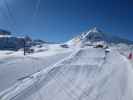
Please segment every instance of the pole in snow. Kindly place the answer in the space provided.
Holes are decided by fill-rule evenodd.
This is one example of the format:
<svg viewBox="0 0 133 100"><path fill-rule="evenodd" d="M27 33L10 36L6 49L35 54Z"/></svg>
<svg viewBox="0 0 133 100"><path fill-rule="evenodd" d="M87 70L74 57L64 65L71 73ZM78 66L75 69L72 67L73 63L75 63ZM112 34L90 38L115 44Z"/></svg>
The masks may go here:
<svg viewBox="0 0 133 100"><path fill-rule="evenodd" d="M24 57L26 54L26 42L24 38L23 41L23 45L24 53Z"/></svg>

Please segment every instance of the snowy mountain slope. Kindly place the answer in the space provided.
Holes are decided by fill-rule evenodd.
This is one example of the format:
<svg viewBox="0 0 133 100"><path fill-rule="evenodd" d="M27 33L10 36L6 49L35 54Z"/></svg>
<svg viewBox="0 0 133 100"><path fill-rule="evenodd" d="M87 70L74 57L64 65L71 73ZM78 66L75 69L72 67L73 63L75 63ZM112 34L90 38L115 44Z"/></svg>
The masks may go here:
<svg viewBox="0 0 133 100"><path fill-rule="evenodd" d="M131 65L128 60L117 51L113 50L112 50L108 53L106 53L104 49L92 48L84 48L82 49L76 50L73 54L60 61L54 65L45 69L26 78L22 80L17 82L15 85L8 89L0 93L0 96L1 100L54 100L67 100L132 100L133 98L133 89L132 85L133 81L132 76L133 78L133 69Z"/></svg>
<svg viewBox="0 0 133 100"><path fill-rule="evenodd" d="M88 43L90 45L91 45L95 42L98 42L103 41L105 43L111 44L112 43L116 44L120 43L133 44L133 41L131 41L117 37L118 36L112 36L104 32L103 32L95 27L86 32L81 33L80 35L76 37L71 40L70 40L66 43L69 45L80 45L80 46L84 45Z"/></svg>

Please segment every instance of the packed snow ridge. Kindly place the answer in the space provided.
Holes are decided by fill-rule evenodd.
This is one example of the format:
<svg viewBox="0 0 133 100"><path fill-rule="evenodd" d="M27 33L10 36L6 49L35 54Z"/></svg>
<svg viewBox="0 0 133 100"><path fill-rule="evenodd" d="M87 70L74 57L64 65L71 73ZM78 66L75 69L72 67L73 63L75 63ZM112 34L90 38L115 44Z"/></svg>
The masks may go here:
<svg viewBox="0 0 133 100"><path fill-rule="evenodd" d="M0 59L0 100L133 100L133 59L128 59L128 55L132 53L133 48L133 44L126 40L119 38L115 38L112 42L111 38L107 34L96 28L94 28L86 32L85 32L69 41L62 44L53 44L45 43L37 45L32 46L35 52L31 54L23 56L23 50L13 51L0 51L1 56Z"/></svg>

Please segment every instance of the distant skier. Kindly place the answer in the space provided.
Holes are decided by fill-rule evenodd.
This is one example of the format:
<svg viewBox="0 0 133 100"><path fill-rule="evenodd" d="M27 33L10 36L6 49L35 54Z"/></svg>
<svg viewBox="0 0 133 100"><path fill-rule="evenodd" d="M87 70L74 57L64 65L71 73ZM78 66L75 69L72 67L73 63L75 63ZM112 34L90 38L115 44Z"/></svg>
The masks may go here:
<svg viewBox="0 0 133 100"><path fill-rule="evenodd" d="M128 59L130 59L131 61L132 57L132 53L130 53L128 57Z"/></svg>

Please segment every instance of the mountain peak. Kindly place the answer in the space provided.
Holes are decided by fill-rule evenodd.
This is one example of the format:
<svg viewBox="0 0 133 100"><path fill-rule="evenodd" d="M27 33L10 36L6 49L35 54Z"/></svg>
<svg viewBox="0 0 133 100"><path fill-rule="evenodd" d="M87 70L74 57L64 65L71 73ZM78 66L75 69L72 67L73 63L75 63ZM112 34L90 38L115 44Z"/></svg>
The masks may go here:
<svg viewBox="0 0 133 100"><path fill-rule="evenodd" d="M85 32L83 32L79 35L68 42L68 44L75 44L73 45L77 44L75 45L79 44L83 44L89 42L93 42L104 41L106 37L105 36L105 35L101 30L96 27L89 29L89 31Z"/></svg>
<svg viewBox="0 0 133 100"><path fill-rule="evenodd" d="M93 28L86 32L84 32L79 36L81 40L85 42L88 41L99 41L104 39L105 35L101 30L96 27Z"/></svg>
<svg viewBox="0 0 133 100"><path fill-rule="evenodd" d="M102 33L102 31L96 27L89 29L88 33L89 31L89 33L93 32L94 33Z"/></svg>
<svg viewBox="0 0 133 100"><path fill-rule="evenodd" d="M87 43L103 42L110 43L108 44L113 43L117 43L115 44L120 43L124 43L128 44L133 43L132 41L126 40L116 36L113 36L109 34L107 34L96 27L92 28L85 32L83 32L79 35L72 39L73 40L68 41L68 44L73 45L73 44L76 45L80 45L78 44L83 45Z"/></svg>

